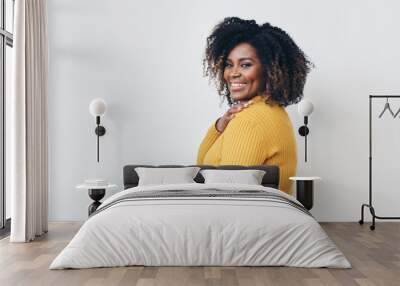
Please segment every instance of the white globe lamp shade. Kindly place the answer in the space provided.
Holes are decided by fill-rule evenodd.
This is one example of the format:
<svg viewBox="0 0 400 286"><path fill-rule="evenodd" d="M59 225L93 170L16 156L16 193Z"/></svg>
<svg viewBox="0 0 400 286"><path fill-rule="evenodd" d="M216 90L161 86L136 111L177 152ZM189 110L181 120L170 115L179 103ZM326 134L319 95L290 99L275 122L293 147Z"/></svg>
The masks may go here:
<svg viewBox="0 0 400 286"><path fill-rule="evenodd" d="M303 99L298 105L298 112L299 114L304 116L308 116L313 112L314 106L311 102L312 101L306 100L308 99Z"/></svg>
<svg viewBox="0 0 400 286"><path fill-rule="evenodd" d="M97 99L93 99L90 103L89 108L90 113L95 117L97 116L101 116L105 114L107 107L106 103L103 99L99 98L95 98Z"/></svg>

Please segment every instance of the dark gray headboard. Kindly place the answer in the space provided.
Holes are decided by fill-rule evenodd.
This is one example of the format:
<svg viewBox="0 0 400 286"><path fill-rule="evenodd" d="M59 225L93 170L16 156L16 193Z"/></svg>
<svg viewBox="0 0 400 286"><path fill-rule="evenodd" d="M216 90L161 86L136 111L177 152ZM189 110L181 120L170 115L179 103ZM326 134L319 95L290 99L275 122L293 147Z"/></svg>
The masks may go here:
<svg viewBox="0 0 400 286"><path fill-rule="evenodd" d="M228 165L221 166L201 165L189 165L192 166L197 166L203 169L222 169L229 170L252 169L262 170L267 171L263 178L262 183L263 186L270 187L278 189L279 183L279 166L267 165L248 166ZM186 167L183 165L161 165L157 166L151 165L126 165L123 169L123 173L124 189L135 187L138 185L139 177L134 169L137 167L162 168L175 167ZM204 179L200 173L193 179L198 183L204 183Z"/></svg>

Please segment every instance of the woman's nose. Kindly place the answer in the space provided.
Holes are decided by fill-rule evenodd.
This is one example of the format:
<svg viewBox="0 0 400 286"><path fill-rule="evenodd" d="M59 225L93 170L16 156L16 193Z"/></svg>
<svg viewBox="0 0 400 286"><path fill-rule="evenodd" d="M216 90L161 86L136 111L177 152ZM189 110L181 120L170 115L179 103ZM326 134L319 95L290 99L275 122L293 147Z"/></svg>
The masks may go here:
<svg viewBox="0 0 400 286"><path fill-rule="evenodd" d="M235 78L240 76L240 70L239 72L238 68L233 68L230 75L232 78Z"/></svg>

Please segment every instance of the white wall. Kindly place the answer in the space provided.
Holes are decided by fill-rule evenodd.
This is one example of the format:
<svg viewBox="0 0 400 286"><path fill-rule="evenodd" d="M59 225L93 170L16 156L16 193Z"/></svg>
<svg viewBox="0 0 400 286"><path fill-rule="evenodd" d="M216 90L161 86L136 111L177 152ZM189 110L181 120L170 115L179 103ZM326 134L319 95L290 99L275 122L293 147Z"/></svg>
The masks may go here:
<svg viewBox="0 0 400 286"><path fill-rule="evenodd" d="M50 180L49 214L50 220L84 220L87 215L87 206L90 202L86 192L75 190L75 186L85 178L103 177L122 186L122 165L136 163L159 164L191 164L195 162L198 146L209 124L226 109L225 105L219 107L219 99L214 88L202 74L202 60L206 38L215 24L227 16L237 16L255 20L260 23L267 21L286 30L317 66L309 76L305 89L305 96L313 101L316 108L310 119L309 162L303 163L303 139L298 136L299 160L298 175L319 175L324 179L316 184L315 205L312 212L319 221L349 221L359 220L360 204L367 201L368 187L368 95L372 93L399 93L400 38L398 34L400 2L392 1L270 1L183 1L158 1L48 0L50 61L49 92ZM380 120L377 135L382 165L376 167L375 182L378 215L394 215L398 208L399 191L393 188L397 185L396 142L396 120ZM89 101L97 97L105 98L109 105L103 121L108 133L101 139L101 163L96 162L96 138L94 134L95 121L88 112ZM296 129L302 121L293 105L288 111ZM379 113L383 101L374 114Z"/></svg>

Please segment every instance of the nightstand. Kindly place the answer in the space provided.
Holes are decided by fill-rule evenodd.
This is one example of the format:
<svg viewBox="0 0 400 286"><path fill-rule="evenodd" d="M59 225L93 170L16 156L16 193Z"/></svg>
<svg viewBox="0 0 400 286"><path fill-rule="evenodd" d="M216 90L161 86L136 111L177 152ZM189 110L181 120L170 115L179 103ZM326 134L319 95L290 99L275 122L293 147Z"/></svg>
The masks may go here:
<svg viewBox="0 0 400 286"><path fill-rule="evenodd" d="M319 180L322 178L318 177L290 177L289 179L293 181L296 181L296 199L303 204L303 205L307 210L311 210L313 206L313 184L315 180Z"/></svg>
<svg viewBox="0 0 400 286"><path fill-rule="evenodd" d="M88 194L90 198L94 201L88 208L88 215L90 216L101 204L100 200L104 197L107 189L117 188L117 185L113 184L101 185L97 186L84 184L83 184L76 186L77 189L81 189L88 190Z"/></svg>

